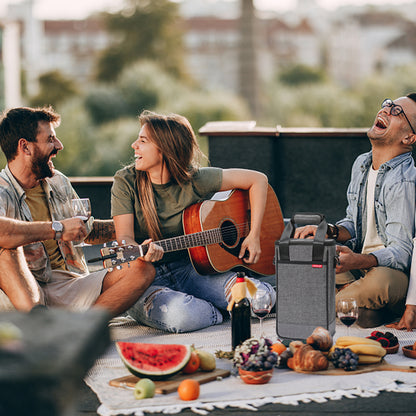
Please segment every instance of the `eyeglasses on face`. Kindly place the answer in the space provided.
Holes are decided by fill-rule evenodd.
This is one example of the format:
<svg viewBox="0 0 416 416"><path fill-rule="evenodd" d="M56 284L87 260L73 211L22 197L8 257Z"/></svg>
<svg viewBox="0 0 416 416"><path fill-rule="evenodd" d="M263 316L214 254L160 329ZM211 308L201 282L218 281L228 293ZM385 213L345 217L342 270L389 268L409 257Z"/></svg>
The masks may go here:
<svg viewBox="0 0 416 416"><path fill-rule="evenodd" d="M385 99L382 103L381 108L386 108L386 107L390 108L390 114L393 116L398 116L401 114L403 114L411 129L414 135L415 134L416 134L414 129L411 124L403 109L401 105L394 104L393 100L389 99Z"/></svg>

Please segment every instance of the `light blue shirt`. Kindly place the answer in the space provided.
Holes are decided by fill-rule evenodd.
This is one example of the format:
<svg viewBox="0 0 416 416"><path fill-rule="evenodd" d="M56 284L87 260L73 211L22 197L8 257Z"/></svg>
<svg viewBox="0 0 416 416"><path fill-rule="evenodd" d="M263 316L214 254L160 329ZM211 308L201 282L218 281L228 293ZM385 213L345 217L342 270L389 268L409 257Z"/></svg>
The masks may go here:
<svg viewBox="0 0 416 416"><path fill-rule="evenodd" d="M413 237L415 230L415 194L416 170L411 152L407 152L398 156L381 165L377 175L374 198L375 219L377 233L385 247L371 253L378 259L378 265L403 271L408 274L410 266L413 244ZM367 176L372 163L372 151L359 156L355 161L352 168L351 180L347 192L348 207L346 211L346 217L337 223L348 230L352 238L346 243L354 252L361 253L367 227L366 202Z"/></svg>

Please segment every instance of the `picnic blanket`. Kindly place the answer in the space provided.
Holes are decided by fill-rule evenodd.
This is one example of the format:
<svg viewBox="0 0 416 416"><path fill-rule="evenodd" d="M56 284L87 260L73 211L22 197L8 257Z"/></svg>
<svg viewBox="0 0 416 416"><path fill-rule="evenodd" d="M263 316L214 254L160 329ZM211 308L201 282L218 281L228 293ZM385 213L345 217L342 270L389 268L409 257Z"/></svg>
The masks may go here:
<svg viewBox="0 0 416 416"><path fill-rule="evenodd" d="M86 384L95 392L101 404L97 413L102 416L129 415L133 414L138 416L153 412L178 413L187 407L199 414L207 414L215 408L237 407L242 408L255 409L267 403L275 403L296 405L302 402L335 400L344 397L370 397L378 395L380 391L386 391L416 393L416 373L410 373L394 371L380 371L361 374L350 372L340 376L316 374L302 374L286 369L276 369L270 382L264 385L246 385L235 375L201 385L200 396L197 400L189 402L181 401L176 393L157 395L153 399L135 400L131 389L110 386L109 381L129 374L122 362L113 344L89 371L85 379ZM231 331L229 322L192 333L180 334L171 334L139 325L129 318L121 317L109 323L113 342L121 340L135 342L194 344L196 348L202 348L214 354L217 350L231 351ZM401 346L413 344L416 340L416 332L398 331L379 326L380 331L390 331L398 337ZM386 363L400 365L416 365L415 361L404 356L401 349L397 354L390 354L385 357ZM275 318L271 316L263 321L263 331L268 338L276 341ZM350 328L350 335L367 336L375 329L362 329L355 325ZM232 369L231 361L217 358L217 368ZM334 338L347 334L347 328L338 322ZM260 329L257 320L252 320L252 336L259 336Z"/></svg>

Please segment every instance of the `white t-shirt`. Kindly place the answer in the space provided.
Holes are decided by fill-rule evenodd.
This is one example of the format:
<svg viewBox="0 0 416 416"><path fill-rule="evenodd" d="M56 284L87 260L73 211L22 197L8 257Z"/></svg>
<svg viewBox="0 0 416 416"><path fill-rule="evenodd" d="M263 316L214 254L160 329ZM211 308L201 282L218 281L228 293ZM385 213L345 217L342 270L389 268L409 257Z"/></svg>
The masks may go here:
<svg viewBox="0 0 416 416"><path fill-rule="evenodd" d="M406 300L406 305L408 304L412 305L416 305L416 238L414 238L413 241L413 252L411 266L410 270L409 285Z"/></svg>
<svg viewBox="0 0 416 416"><path fill-rule="evenodd" d="M378 171L379 170L375 170L371 167L368 174L367 183L366 208L367 214L367 225L365 237L362 250L362 254L368 254L385 247L382 241L377 233L376 226L375 218L374 199L375 188Z"/></svg>

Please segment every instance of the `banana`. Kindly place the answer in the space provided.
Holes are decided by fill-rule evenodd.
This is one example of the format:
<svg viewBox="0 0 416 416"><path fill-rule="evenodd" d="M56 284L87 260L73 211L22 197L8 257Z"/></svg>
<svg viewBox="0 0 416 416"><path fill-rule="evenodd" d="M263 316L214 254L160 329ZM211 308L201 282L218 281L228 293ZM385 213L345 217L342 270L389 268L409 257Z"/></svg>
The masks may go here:
<svg viewBox="0 0 416 416"><path fill-rule="evenodd" d="M383 358L386 354L386 351L381 345L377 346L378 345L362 344L352 344L354 345L350 345L346 348L348 348L353 352L359 355L366 355L379 357Z"/></svg>
<svg viewBox="0 0 416 416"><path fill-rule="evenodd" d="M380 356L370 355L359 354L358 358L359 357L358 361L359 365L364 364L372 364L382 362L380 361L384 358Z"/></svg>
<svg viewBox="0 0 416 416"><path fill-rule="evenodd" d="M371 345L382 346L381 345L378 341L371 339L363 337L351 336L342 336L337 339L335 343L337 347L344 348L349 347L350 345L361 344L359 345L366 344Z"/></svg>

